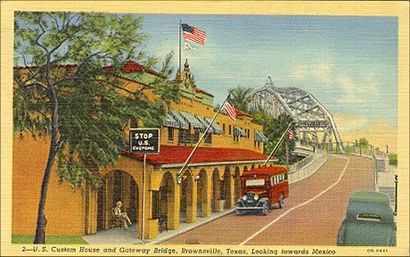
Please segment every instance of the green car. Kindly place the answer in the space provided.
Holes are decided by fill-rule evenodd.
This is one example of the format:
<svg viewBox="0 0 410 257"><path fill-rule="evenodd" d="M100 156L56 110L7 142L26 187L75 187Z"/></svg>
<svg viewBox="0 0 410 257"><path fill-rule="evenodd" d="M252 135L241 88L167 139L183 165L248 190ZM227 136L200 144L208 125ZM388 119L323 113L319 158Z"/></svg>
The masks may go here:
<svg viewBox="0 0 410 257"><path fill-rule="evenodd" d="M354 192L350 197L345 219L342 223L338 233L337 244L339 246L396 246L396 225L394 221L392 209L390 207L390 200L386 194L377 192L360 191L358 192Z"/></svg>

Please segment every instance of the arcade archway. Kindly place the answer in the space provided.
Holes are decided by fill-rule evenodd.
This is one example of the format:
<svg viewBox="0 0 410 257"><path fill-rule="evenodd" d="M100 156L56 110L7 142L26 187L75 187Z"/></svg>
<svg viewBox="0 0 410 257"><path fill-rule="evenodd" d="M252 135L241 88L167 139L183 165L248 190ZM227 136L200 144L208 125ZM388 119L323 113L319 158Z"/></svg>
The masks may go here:
<svg viewBox="0 0 410 257"><path fill-rule="evenodd" d="M197 213L198 217L205 217L209 214L207 210L208 206L208 178L205 170L203 169L202 169L199 174L199 179L197 182Z"/></svg>
<svg viewBox="0 0 410 257"><path fill-rule="evenodd" d="M138 195L138 187L133 177L127 172L120 170L116 170L108 173L103 177L103 186L98 189L97 198L97 231L104 230L111 228L112 216L112 209L116 206L116 202L120 200L123 204L123 211L127 212L128 216L133 224L138 224L138 204L139 200Z"/></svg>

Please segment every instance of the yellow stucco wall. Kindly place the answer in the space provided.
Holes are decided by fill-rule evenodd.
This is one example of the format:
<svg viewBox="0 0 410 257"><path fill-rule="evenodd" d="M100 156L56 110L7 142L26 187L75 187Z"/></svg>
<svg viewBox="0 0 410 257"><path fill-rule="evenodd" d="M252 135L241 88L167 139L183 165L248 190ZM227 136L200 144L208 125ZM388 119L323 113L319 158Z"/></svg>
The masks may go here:
<svg viewBox="0 0 410 257"><path fill-rule="evenodd" d="M12 233L15 235L32 235L35 231L41 184L48 155L49 140L42 139L34 140L29 136L22 140L17 135L13 142L13 177L12 226ZM45 211L47 222L46 233L57 235L84 235L83 200L82 195L79 189L74 190L68 183L59 184L58 180L55 165L52 170L48 187L47 201Z"/></svg>
<svg viewBox="0 0 410 257"><path fill-rule="evenodd" d="M29 134L22 139L16 134L13 143L13 195L12 234L17 235L33 235L35 230L41 184L48 155L50 138L34 140ZM67 182L59 183L57 176L56 165L54 165L49 182L46 207L45 211L47 220L46 235L80 235L97 232L97 204L98 198L96 190L74 189ZM176 174L179 169L159 170L148 164L146 174L145 189L142 191L142 162L127 157L121 156L116 164L101 171L101 177L115 171L121 171L129 173L137 184L138 194L137 218L139 224L142 219L142 195L145 191L145 211L144 215L147 228L144 233L146 239L155 237L157 233L149 230L159 226L157 221L152 220L152 191L158 190L165 174L168 173L172 175L173 199L173 206L168 208L169 213L169 228L174 229L179 226L179 199L181 195L180 188L176 183ZM211 147L242 148L262 152L264 144L254 147L254 130L262 131L262 126L252 123L250 117L244 116L238 116L234 124L227 115L220 113L216 121L221 128L225 125L225 133L222 135L212 134L212 144L202 143L202 146ZM204 211L202 215L207 216L211 213L211 200L213 195L212 174L216 167L219 171L219 179L223 179L226 166L198 167L191 168L192 173L189 178L193 185L191 190L194 198L190 204L195 208L189 210L188 222L194 222L196 218L196 197L198 186L193 180L202 171L206 172L207 181L205 193L206 197L202 202ZM214 115L213 107L191 98L181 97L181 101L170 106L174 110L187 112L211 119ZM161 130L161 144L172 145L178 145L178 129L174 129L174 140L168 140L168 129L164 126ZM251 129L249 138L239 136L239 141L233 141L233 129L234 125L243 129ZM149 100L155 101L158 97L154 93L152 88L145 88L144 93ZM142 85L134 82L126 81L126 88L132 91L141 89ZM110 219L108 211L113 207L105 206L105 223L107 228ZM112 194L112 189L107 189L106 195ZM228 206L232 205L235 197L232 197ZM229 136L229 124L232 128L232 134ZM124 136L128 136L128 128L124 132ZM137 232L141 236L142 228ZM234 185L231 179L230 186Z"/></svg>

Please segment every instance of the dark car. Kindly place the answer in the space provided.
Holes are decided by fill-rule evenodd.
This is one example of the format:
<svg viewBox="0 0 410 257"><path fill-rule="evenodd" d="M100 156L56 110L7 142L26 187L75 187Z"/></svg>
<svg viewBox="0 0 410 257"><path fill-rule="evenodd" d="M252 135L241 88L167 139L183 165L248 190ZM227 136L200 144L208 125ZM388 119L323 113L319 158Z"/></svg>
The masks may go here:
<svg viewBox="0 0 410 257"><path fill-rule="evenodd" d="M377 192L360 191L353 193L350 197L345 219L342 223L338 233L337 245L342 246L396 246L396 225L394 221L393 212L390 206L390 200L386 194Z"/></svg>

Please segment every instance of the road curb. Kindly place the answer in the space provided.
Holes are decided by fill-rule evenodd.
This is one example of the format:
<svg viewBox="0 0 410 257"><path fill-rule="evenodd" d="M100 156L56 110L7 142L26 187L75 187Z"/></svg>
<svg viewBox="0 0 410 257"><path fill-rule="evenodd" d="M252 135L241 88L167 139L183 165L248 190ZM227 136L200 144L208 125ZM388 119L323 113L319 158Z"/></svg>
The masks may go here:
<svg viewBox="0 0 410 257"><path fill-rule="evenodd" d="M210 218L204 221L200 222L180 231L179 231L174 234L155 240L148 242L147 245L156 244L158 244L171 239L182 234L199 227L201 226L217 219L225 216L235 211L235 208L233 208L219 215L215 215L214 217L210 217Z"/></svg>

